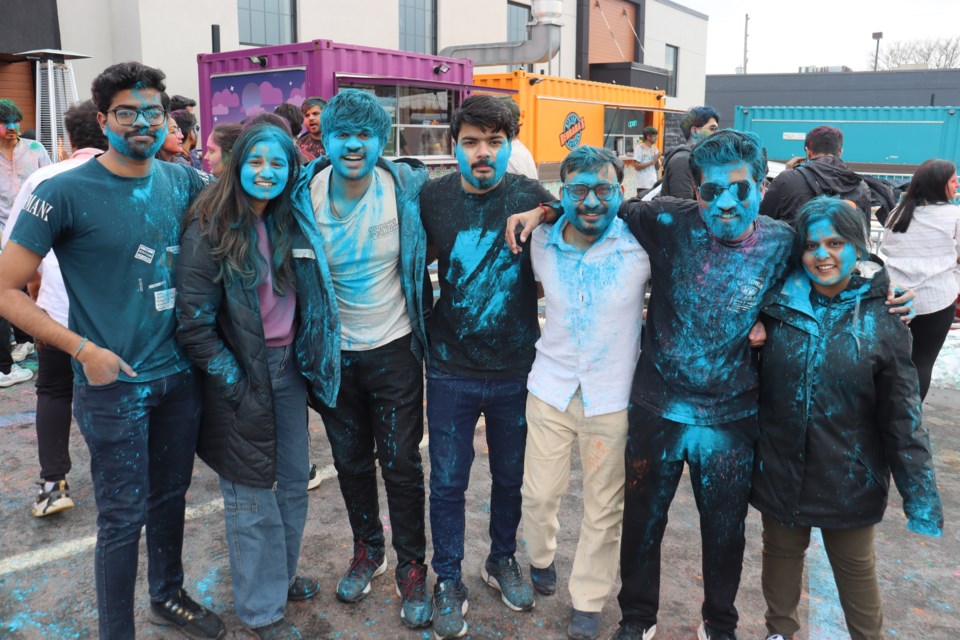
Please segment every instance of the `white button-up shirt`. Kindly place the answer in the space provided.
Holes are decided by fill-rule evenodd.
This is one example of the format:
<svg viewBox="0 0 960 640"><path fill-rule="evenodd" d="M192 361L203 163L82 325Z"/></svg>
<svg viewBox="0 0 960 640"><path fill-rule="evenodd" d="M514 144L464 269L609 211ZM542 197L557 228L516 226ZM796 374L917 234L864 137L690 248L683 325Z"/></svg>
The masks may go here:
<svg viewBox="0 0 960 640"><path fill-rule="evenodd" d="M906 232L900 233L885 230L881 253L893 281L914 291L916 295L913 306L917 314L930 314L941 310L956 301L958 294L957 264L960 253L960 207L943 203L916 207L912 220Z"/></svg>
<svg viewBox="0 0 960 640"><path fill-rule="evenodd" d="M579 387L582 393L585 416L593 416L616 412L627 408L634 371L639 357L643 300L651 272L648 256L621 219L615 218L603 236L584 253L563 240L564 219L552 226L541 225L533 233L530 247L534 274L543 286L546 304L546 322L536 346L537 354L528 379L528 391L538 398L561 411L565 410Z"/></svg>

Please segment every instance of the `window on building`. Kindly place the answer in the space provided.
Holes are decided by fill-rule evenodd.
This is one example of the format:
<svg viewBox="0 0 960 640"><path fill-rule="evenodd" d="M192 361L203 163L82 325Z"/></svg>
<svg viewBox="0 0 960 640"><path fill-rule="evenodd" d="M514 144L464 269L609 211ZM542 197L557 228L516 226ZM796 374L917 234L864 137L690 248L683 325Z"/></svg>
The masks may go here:
<svg viewBox="0 0 960 640"><path fill-rule="evenodd" d="M450 120L454 106L452 93L448 90L402 85L388 85L353 83L341 83L340 89L353 88L368 92L375 96L390 115L392 120L391 135L384 148L383 155L388 157L405 156L451 156L451 139L449 129Z"/></svg>
<svg viewBox="0 0 960 640"><path fill-rule="evenodd" d="M399 0L399 7L400 11L399 20L400 50L424 54L436 54L436 24L437 0Z"/></svg>
<svg viewBox="0 0 960 640"><path fill-rule="evenodd" d="M606 107L604 115L604 147L612 150L619 155L624 156L632 155L635 147L642 135L642 130L647 124L652 123L652 113L631 109L612 107Z"/></svg>
<svg viewBox="0 0 960 640"><path fill-rule="evenodd" d="M677 97L677 82L679 48L670 44L666 45L664 68L668 71L667 80L666 94L671 97Z"/></svg>
<svg viewBox="0 0 960 640"><path fill-rule="evenodd" d="M260 46L288 44L296 41L296 17L294 0L238 0L238 16L239 38L240 44Z"/></svg>
<svg viewBox="0 0 960 640"><path fill-rule="evenodd" d="M528 23L532 21L532 15L529 6L512 2L508 2L507 9L507 40L512 42L528 40ZM533 71L533 64L526 65L509 65L508 70L522 70Z"/></svg>

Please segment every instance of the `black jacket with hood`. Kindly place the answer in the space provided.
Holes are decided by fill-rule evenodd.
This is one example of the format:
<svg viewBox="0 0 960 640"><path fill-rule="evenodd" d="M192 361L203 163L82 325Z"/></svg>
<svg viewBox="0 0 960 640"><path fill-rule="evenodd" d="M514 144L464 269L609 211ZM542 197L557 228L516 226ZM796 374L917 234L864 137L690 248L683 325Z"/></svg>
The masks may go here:
<svg viewBox="0 0 960 640"><path fill-rule="evenodd" d="M837 156L823 155L812 159L791 170L787 170L779 174L770 184L761 202L759 213L791 224L796 217L798 210L808 201L822 194L835 196L852 201L868 220L871 213L871 195L869 186Z"/></svg>
<svg viewBox="0 0 960 640"><path fill-rule="evenodd" d="M885 305L889 279L883 270L870 279L854 274L846 290L831 299L818 294L802 269L789 274L781 289L769 297L761 315L768 337L760 355L759 436L756 451L751 502L759 511L784 525L850 529L879 523L886 509L891 471L900 494L910 530L938 536L944 522L932 464L928 434L921 421L917 373L911 361L910 332Z"/></svg>

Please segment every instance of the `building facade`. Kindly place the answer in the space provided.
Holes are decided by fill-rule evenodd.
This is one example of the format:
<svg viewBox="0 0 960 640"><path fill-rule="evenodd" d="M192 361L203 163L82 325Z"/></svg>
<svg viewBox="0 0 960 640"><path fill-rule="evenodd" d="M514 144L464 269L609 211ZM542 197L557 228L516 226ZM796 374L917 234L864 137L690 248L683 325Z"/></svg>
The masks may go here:
<svg viewBox="0 0 960 640"><path fill-rule="evenodd" d="M56 0L62 48L91 56L72 62L81 96L97 73L110 64L132 58L163 69L167 73L169 93L196 97L198 82L196 54L214 51L213 24L218 26L220 51L322 39L352 44L435 54L446 47L461 44L524 40L532 0L366 0L339 3L323 0L169 0L161 5L143 0ZM539 64L475 68L475 73L491 73L519 69L556 76L597 80L666 90L668 108L681 109L704 102L707 17L668 0L562 0L561 48L551 60ZM602 74L602 65L626 65L626 71ZM656 69L656 73L639 74L636 70Z"/></svg>

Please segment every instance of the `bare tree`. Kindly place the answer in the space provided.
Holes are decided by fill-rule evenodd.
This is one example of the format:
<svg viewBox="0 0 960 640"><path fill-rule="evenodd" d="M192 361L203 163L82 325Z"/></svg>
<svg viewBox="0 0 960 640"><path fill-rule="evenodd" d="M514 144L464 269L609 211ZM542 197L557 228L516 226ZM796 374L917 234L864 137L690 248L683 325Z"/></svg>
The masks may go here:
<svg viewBox="0 0 960 640"><path fill-rule="evenodd" d="M877 70L892 70L905 65L926 64L927 68L935 69L960 68L960 36L898 41L894 41L886 45L881 42L880 50L877 65ZM875 51L870 53L868 60L868 68L873 68Z"/></svg>

